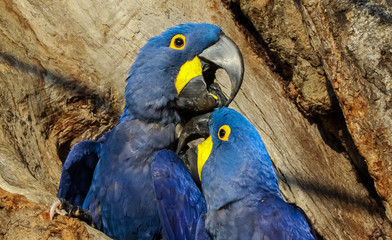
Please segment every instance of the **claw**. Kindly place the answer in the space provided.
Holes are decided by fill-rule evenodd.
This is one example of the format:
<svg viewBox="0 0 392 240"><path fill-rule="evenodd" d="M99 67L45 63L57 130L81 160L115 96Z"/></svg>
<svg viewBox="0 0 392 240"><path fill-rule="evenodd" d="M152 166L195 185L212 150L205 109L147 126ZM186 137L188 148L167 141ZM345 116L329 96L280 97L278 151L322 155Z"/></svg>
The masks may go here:
<svg viewBox="0 0 392 240"><path fill-rule="evenodd" d="M60 212L61 208L62 210L62 205L60 200L58 198L52 205L50 209L50 220L53 220L55 214Z"/></svg>
<svg viewBox="0 0 392 240"><path fill-rule="evenodd" d="M82 221L83 221L92 226L93 226L92 216L91 215L88 211L83 209L79 206L74 206L69 203L64 199L57 199L52 205L50 209L50 220L53 220L54 216L56 213L70 217L77 218Z"/></svg>

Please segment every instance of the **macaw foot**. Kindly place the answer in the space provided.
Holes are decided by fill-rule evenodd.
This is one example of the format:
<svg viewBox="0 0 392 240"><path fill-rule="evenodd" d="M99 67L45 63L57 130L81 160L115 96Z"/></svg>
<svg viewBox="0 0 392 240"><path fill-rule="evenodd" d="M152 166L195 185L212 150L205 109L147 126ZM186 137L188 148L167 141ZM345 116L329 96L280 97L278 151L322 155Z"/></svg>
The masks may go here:
<svg viewBox="0 0 392 240"><path fill-rule="evenodd" d="M69 203L64 199L61 198L54 202L50 209L50 220L53 220L54 216L56 213L62 215L64 215L70 217L77 218L80 220L85 222L91 226L93 226L92 216L91 215L87 210L83 209L79 206L74 206Z"/></svg>

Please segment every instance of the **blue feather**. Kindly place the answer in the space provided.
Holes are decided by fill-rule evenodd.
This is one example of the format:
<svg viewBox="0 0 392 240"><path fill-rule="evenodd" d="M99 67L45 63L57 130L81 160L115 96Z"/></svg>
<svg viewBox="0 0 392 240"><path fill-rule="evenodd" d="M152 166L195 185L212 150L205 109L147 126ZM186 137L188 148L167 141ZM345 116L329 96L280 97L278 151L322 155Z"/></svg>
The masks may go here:
<svg viewBox="0 0 392 240"><path fill-rule="evenodd" d="M175 141L175 125L181 120L178 111L175 107L175 100L178 96L174 83L180 68L185 62L192 59L206 48L216 42L222 32L219 27L209 24L189 24L180 25L169 29L160 35L149 40L145 46L141 48L130 70L125 91L125 108L118 125L106 136L104 141L97 143L92 141L76 145L65 162L60 185L61 192L58 196L65 196L66 200L78 199L75 203L80 204L85 196L83 207L91 213L95 225L111 237L118 239L151 239L160 237L162 227L158 212L158 207L152 177L151 164L154 160L155 153L162 149L171 149ZM169 47L171 39L176 33L186 36L187 42L183 51L174 50ZM75 184L80 184L83 189L79 195L74 189ZM194 210L189 209L183 214L188 215ZM69 170L75 168L76 172L70 173ZM84 190L89 186L88 193ZM197 200L188 198L192 202Z"/></svg>
<svg viewBox="0 0 392 240"><path fill-rule="evenodd" d="M158 211L161 219L164 232L164 239L195 239L196 226L200 215L207 211L204 198L188 172L185 168L180 158L173 152L169 150L161 150L155 154L153 163L152 164L152 173L155 191L157 198Z"/></svg>
<svg viewBox="0 0 392 240"><path fill-rule="evenodd" d="M210 132L213 144L211 153L204 165L201 172L202 188L207 204L207 210L205 222L205 230L215 239L314 239L306 219L297 208L285 202L278 187L277 178L270 158L263 142L254 126L243 116L234 110L227 108L222 108L215 111L212 115L210 125ZM225 125L230 126L227 142L219 138L220 128Z"/></svg>
<svg viewBox="0 0 392 240"><path fill-rule="evenodd" d="M164 124L170 122L179 120L178 114L174 109L174 105L170 108L165 108L165 106L172 104L177 95L174 83L177 75L182 65L186 62L193 59L197 55L201 53L204 49L218 41L218 37L222 32L219 27L209 24L199 24L189 23L180 25L168 29L159 36L151 38L145 46L140 49L135 61L130 70L125 91L126 106L123 114L121 120L135 117L141 120L158 122ZM180 33L185 36L187 40L185 48L181 51L176 50L169 47L172 37Z"/></svg>
<svg viewBox="0 0 392 240"><path fill-rule="evenodd" d="M63 167L60 182L58 196L60 198L66 199L70 204L78 206L82 206L85 198L90 187L91 182L96 165L99 159L97 155L101 146L101 141L96 141L86 140L81 142L80 142L73 147L66 160Z"/></svg>

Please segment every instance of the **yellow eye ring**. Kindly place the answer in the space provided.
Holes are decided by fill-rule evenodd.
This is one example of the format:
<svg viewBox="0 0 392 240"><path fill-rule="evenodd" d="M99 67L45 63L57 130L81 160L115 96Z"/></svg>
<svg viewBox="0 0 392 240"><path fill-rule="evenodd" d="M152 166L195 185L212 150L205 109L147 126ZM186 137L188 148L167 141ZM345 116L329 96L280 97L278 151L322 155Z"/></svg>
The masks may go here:
<svg viewBox="0 0 392 240"><path fill-rule="evenodd" d="M219 129L218 134L218 138L224 141L228 141L229 136L231 132L231 128L227 125L224 125Z"/></svg>
<svg viewBox="0 0 392 240"><path fill-rule="evenodd" d="M185 36L182 35L182 34L179 34L175 35L172 39L169 47L176 50L182 50L185 46Z"/></svg>

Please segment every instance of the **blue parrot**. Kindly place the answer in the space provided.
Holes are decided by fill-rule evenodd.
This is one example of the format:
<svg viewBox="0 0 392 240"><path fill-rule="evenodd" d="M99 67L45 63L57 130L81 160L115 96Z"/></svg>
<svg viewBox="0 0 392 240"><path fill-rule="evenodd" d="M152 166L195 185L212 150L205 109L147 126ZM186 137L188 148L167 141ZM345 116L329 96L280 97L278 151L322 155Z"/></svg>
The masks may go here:
<svg viewBox="0 0 392 240"><path fill-rule="evenodd" d="M64 164L61 177L58 196L61 200L57 207L71 209L76 217L82 213L87 215L95 226L114 239L158 239L163 235L168 238L175 237L184 239L193 237L198 215L206 209L202 201L193 199L194 196L199 196L195 188L188 187L192 184L190 177L188 185L183 185L183 191L176 178L161 178L166 174L173 173L173 176L184 173L185 167L174 152L165 149L173 149L176 143L176 125L186 121L188 117L208 112L219 106L228 105L238 91L243 77L243 61L240 51L231 39L226 36L218 26L204 23L187 23L170 28L158 36L152 38L140 50L130 70L125 91L125 108L117 126L97 141L87 140L76 144L71 150ZM231 82L231 93L227 100L215 78L215 71L222 67L227 73ZM166 211L176 196L185 207L176 212ZM166 185L174 184L177 190L167 195ZM161 220L160 216L168 217ZM169 217L173 221L166 221Z"/></svg>
<svg viewBox="0 0 392 240"><path fill-rule="evenodd" d="M278 187L277 178L271 161L265 146L256 129L246 118L234 110L227 108L219 108L212 113L209 123L209 130L210 136L196 148L197 164L197 173L200 180L202 190L207 206L207 212L200 217L197 229L197 239L314 239L311 232L311 228L304 213L300 208L285 202Z"/></svg>

